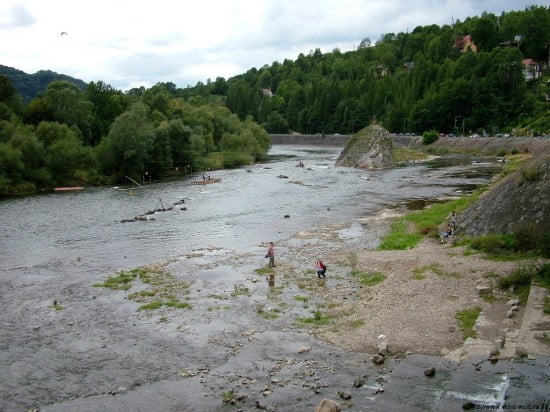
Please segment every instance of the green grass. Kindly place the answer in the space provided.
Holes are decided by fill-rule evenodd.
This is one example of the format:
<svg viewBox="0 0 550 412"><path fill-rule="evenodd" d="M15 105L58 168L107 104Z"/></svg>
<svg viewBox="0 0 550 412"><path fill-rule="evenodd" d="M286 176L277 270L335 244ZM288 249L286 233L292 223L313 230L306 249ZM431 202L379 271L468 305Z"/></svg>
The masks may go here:
<svg viewBox="0 0 550 412"><path fill-rule="evenodd" d="M164 306L167 307L182 309L186 309L191 307L190 303L185 302L181 302L173 300L167 301L161 301L157 300L140 306L137 311L146 310L155 310L160 308Z"/></svg>
<svg viewBox="0 0 550 412"><path fill-rule="evenodd" d="M447 277L460 278L461 274L457 272L446 272L442 269L440 264L436 263L432 263L432 264L424 266L413 268L413 279L421 279L425 278L425 273L430 271L438 276L443 277Z"/></svg>
<svg viewBox="0 0 550 412"><path fill-rule="evenodd" d="M260 275L263 275L275 273L275 272L274 268L265 267L261 268L255 269L255 272Z"/></svg>
<svg viewBox="0 0 550 412"><path fill-rule="evenodd" d="M138 311L145 310L153 310L161 308L163 306L163 302L161 301L154 301L143 305L138 308Z"/></svg>
<svg viewBox="0 0 550 412"><path fill-rule="evenodd" d="M550 233L542 229L536 225L524 225L516 227L511 234L490 234L482 236L470 237L464 237L459 240L457 244L466 246L468 251L474 251L484 253L491 259L508 261L521 260L541 256L546 257L550 257Z"/></svg>
<svg viewBox="0 0 550 412"><path fill-rule="evenodd" d="M463 334L463 340L471 337L475 338L477 336L474 327L478 317L482 310L480 307L474 307L476 308L467 309L457 312L455 317L460 323L460 328Z"/></svg>
<svg viewBox="0 0 550 412"><path fill-rule="evenodd" d="M118 275L109 277L103 283L99 283L92 285L95 287L101 287L108 288L114 290L127 290L131 288L131 283L138 275L130 272L120 272Z"/></svg>
<svg viewBox="0 0 550 412"><path fill-rule="evenodd" d="M232 293L231 291L231 296L233 297L237 297L243 295L250 296L250 291L248 287L242 285L236 284L235 286L234 284L234 289Z"/></svg>
<svg viewBox="0 0 550 412"><path fill-rule="evenodd" d="M545 314L550 314L550 297L548 296L546 297L545 297L543 305L543 310Z"/></svg>
<svg viewBox="0 0 550 412"><path fill-rule="evenodd" d="M52 308L57 311L63 310L65 308L59 304L57 300L54 300L53 303Z"/></svg>
<svg viewBox="0 0 550 412"><path fill-rule="evenodd" d="M319 326L328 324L330 322L331 318L330 316L322 314L323 313L319 311L315 311L312 317L299 317L296 319L298 323L305 325Z"/></svg>
<svg viewBox="0 0 550 412"><path fill-rule="evenodd" d="M230 403L235 401L236 394L232 389L228 391L222 393L222 398L223 402Z"/></svg>
<svg viewBox="0 0 550 412"><path fill-rule="evenodd" d="M512 290L513 292L524 305L527 302L532 282L534 282L546 288L550 288L550 263L546 263L540 265L532 264L534 265L523 266L517 269L508 275L499 279L498 284L500 288L507 290Z"/></svg>
<svg viewBox="0 0 550 412"><path fill-rule="evenodd" d="M352 320L348 322L348 326L351 328L359 328L365 324L365 321L361 319L357 319L359 320Z"/></svg>
<svg viewBox="0 0 550 412"><path fill-rule="evenodd" d="M351 271L351 275L358 278L361 285L368 286L373 286L383 281L387 277L380 272L362 272L355 270Z"/></svg>
<svg viewBox="0 0 550 412"><path fill-rule="evenodd" d="M472 194L449 202L433 204L423 210L407 214L399 218L390 226L390 230L383 239L378 249L383 250L403 250L415 247L425 236L434 237L439 237L439 227L449 214L454 210L458 212L462 211L471 204L475 202L483 190L478 190Z"/></svg>

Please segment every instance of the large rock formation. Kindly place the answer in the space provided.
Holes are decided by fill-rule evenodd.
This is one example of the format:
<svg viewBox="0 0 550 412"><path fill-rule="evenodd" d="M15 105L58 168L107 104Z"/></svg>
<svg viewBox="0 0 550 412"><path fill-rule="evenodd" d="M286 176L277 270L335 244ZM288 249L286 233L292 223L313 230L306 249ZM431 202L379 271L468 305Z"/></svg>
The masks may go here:
<svg viewBox="0 0 550 412"><path fill-rule="evenodd" d="M394 166L393 157L393 143L388 131L379 125L374 124L363 129L351 137L346 146L336 161L336 166L352 167L371 170L376 169L382 169Z"/></svg>
<svg viewBox="0 0 550 412"><path fill-rule="evenodd" d="M460 233L471 235L482 235L490 233L511 233L520 226L534 226L543 231L550 231L550 157L548 153L541 154L524 165L517 171L507 176L489 190L481 195L477 202L463 212L459 214L457 223Z"/></svg>

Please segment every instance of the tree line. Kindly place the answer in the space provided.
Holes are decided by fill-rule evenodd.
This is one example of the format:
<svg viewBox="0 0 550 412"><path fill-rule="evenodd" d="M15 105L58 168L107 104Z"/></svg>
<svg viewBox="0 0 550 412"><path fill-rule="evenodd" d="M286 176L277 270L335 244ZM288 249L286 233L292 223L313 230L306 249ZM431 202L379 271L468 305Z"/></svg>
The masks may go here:
<svg viewBox="0 0 550 412"><path fill-rule="evenodd" d="M83 91L68 81L52 81L44 92L25 105L7 76L0 75L0 194L26 193L62 185L87 184L102 184L127 181L127 177L141 182L145 174L150 179L157 179L172 175L176 176L196 171L224 168L247 164L265 158L271 143L266 131L248 116L242 120L223 105L196 97L185 100L174 96L172 84L158 84L140 93L123 93L100 81L89 83Z"/></svg>
<svg viewBox="0 0 550 412"><path fill-rule="evenodd" d="M290 130L305 133L353 133L369 124L374 117L392 132L421 132L431 129L446 133L493 132L509 130L516 125L536 134L550 132L550 118L546 96L550 91L545 82L547 77L525 82L522 59L532 59L540 63L548 62L550 35L550 8L541 6L533 6L521 11L504 12L499 16L487 13L448 25L417 26L411 33L384 34L374 46L368 37L353 51L343 53L336 49L324 55L318 48L307 55L300 54L296 60L285 60L258 69L252 68L245 73L226 80L221 78L184 90L186 96L223 96L228 108L242 118L249 115L272 133L284 133ZM476 46L463 50L459 40L469 35ZM270 89L274 96L261 92Z"/></svg>
<svg viewBox="0 0 550 412"><path fill-rule="evenodd" d="M550 7L532 6L522 11L503 12L500 16L487 13L448 25L418 26L411 33L385 34L373 46L368 38L362 40L356 50L343 53L337 49L324 54L318 49L293 60L286 59L227 79L222 78L179 89L172 83L158 83L150 88L141 87L122 92L99 80L81 88L69 81L52 81L42 93L24 100L7 75L0 75L0 194L20 193L69 184L99 184L125 181L126 176L139 180L145 173L153 179L190 172L248 164L265 158L270 146L268 134L295 131L305 133L354 133L371 123L374 118L392 132L422 132L430 129L446 133L518 130L528 133L550 133L550 115L545 95L550 95L545 76L531 81L524 79L522 60L528 58L541 62L548 61L548 45L550 41ZM456 41L469 36L475 46L465 47Z"/></svg>

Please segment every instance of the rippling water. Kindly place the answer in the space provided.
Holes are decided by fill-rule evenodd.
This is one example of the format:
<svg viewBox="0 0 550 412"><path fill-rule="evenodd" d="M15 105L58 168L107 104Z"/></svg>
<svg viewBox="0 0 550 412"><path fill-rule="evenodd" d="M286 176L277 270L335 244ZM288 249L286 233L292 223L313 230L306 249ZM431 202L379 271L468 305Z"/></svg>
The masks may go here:
<svg viewBox="0 0 550 412"><path fill-rule="evenodd" d="M197 175L185 180L151 184L142 189L127 187L113 188L107 187L95 188L91 187L79 192L52 193L29 197L8 199L0 202L2 233L0 239L0 270L5 273L33 267L54 269L70 262L86 262L82 270L109 270L126 265L135 266L205 247L219 247L242 251L271 240L285 239L297 232L324 223L345 223L401 202L454 194L457 188L472 181L459 175L434 179L429 174L432 169L425 164L383 171L368 172L347 168L333 167L342 147L283 146L271 148L272 161L244 168L211 172L211 176L222 180L218 184L192 185L193 180L201 178ZM186 210L173 210L154 214L155 221L120 223L161 206L170 207L184 198ZM296 167L298 160L304 161L305 168ZM481 176L474 184L486 180L488 176Z"/></svg>

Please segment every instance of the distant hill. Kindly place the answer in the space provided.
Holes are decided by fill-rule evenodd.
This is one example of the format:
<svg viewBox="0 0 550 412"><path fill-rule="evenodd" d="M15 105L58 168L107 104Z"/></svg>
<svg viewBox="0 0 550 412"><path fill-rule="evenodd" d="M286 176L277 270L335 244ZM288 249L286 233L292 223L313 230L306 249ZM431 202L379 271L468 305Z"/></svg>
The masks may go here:
<svg viewBox="0 0 550 412"><path fill-rule="evenodd" d="M20 70L11 67L0 65L0 73L7 76L18 91L25 105L40 93L44 92L50 82L58 80L67 81L72 83L82 90L88 85L83 81L63 74L59 74L49 70L40 70L33 74L28 74Z"/></svg>

